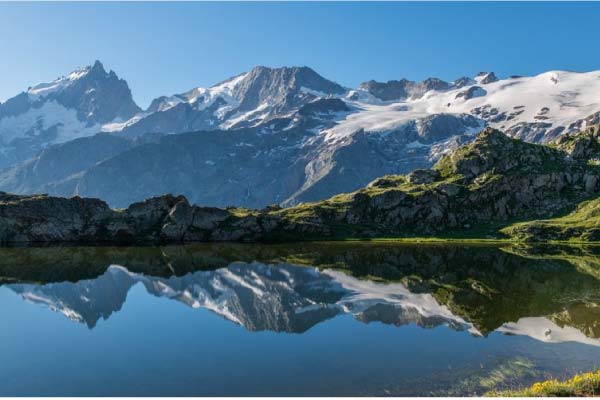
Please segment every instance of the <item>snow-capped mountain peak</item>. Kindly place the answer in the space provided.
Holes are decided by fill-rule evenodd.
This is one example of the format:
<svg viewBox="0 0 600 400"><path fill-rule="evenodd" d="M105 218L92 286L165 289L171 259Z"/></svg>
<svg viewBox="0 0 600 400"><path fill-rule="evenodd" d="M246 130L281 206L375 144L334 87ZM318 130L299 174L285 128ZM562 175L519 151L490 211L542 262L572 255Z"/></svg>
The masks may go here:
<svg viewBox="0 0 600 400"><path fill-rule="evenodd" d="M79 68L64 76L47 83L40 83L30 88L25 92L0 104L0 167L28 158L47 146L98 133L102 125L117 120L127 120L139 112L139 108L132 99L131 92L126 82L118 77L113 71L106 72L102 64L97 60L93 65Z"/></svg>
<svg viewBox="0 0 600 400"><path fill-rule="evenodd" d="M137 115L127 122L103 126L103 131L110 132L122 131L127 135L134 136L150 132L161 133L178 133L186 131L242 128L255 126L271 119L289 115L297 111L304 105L320 97L333 96L342 97L347 93L347 89L322 77L309 67L286 67L274 68L258 66L247 72L238 75L207 88L197 87L186 92L170 96L163 96L154 100L146 111ZM165 131L164 125L170 125Z"/></svg>
<svg viewBox="0 0 600 400"><path fill-rule="evenodd" d="M62 76L48 83L41 83L29 88L26 93L33 99L36 99L64 89L78 80L86 77L92 70L99 71L102 73L106 73L102 64L100 61L96 60L93 66L88 66L77 68L66 76Z"/></svg>

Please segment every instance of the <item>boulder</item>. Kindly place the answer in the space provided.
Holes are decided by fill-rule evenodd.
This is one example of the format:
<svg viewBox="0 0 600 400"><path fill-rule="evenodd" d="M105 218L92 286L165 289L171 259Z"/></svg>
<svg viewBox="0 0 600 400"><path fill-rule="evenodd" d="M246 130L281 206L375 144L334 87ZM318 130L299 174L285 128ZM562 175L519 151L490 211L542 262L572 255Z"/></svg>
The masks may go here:
<svg viewBox="0 0 600 400"><path fill-rule="evenodd" d="M429 184L434 182L439 179L441 175L440 175L439 171L430 169L426 170L427 169L417 169L407 175L407 179L409 183L414 184Z"/></svg>

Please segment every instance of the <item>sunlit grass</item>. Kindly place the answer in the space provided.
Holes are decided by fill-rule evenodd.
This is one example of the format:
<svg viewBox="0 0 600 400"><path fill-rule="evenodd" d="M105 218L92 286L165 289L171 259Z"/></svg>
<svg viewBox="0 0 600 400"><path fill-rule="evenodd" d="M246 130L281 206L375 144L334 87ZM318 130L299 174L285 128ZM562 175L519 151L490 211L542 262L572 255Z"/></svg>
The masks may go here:
<svg viewBox="0 0 600 400"><path fill-rule="evenodd" d="M528 388L520 390L494 391L488 392L485 396L496 397L592 397L600 395L600 370L596 371L577 375L567 381L561 381L554 379L536 383Z"/></svg>

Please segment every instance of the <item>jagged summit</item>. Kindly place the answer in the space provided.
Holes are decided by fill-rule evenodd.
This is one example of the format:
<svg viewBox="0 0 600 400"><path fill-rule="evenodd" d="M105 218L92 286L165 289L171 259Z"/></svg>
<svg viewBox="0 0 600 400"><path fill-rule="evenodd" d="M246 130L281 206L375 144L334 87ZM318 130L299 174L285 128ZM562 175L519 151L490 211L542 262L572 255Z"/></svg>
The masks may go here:
<svg viewBox="0 0 600 400"><path fill-rule="evenodd" d="M293 107L302 101L304 96L317 93L325 95L334 94L342 95L346 91L343 87L322 77L309 67L291 67L271 68L258 65L245 75L233 89L232 93L240 102L239 110L244 111L253 109L264 104L270 104L277 105L281 108Z"/></svg>
<svg viewBox="0 0 600 400"><path fill-rule="evenodd" d="M463 77L459 78L452 82L447 82L441 79L434 77L427 78L419 82L406 79L392 80L385 82L380 82L372 80L359 84L359 89L369 92L370 94L383 101L396 101L411 100L422 98L428 91L444 92L476 84L485 84L494 82L499 80L493 72L481 72L475 78Z"/></svg>
<svg viewBox="0 0 600 400"><path fill-rule="evenodd" d="M95 134L101 131L103 125L115 121L128 120L141 110L134 102L127 82L119 78L114 71L107 72L99 60L92 65L80 68L50 82L38 84L0 105L0 168L26 160L48 146Z"/></svg>
<svg viewBox="0 0 600 400"><path fill-rule="evenodd" d="M92 69L98 69L104 71L104 67L101 61L96 59L92 66Z"/></svg>
<svg viewBox="0 0 600 400"><path fill-rule="evenodd" d="M486 84L495 82L499 80L495 74L494 72L481 72L475 77L475 81L480 84Z"/></svg>
<svg viewBox="0 0 600 400"><path fill-rule="evenodd" d="M251 127L266 123L272 119L287 118L293 119L293 114L298 112L302 106L322 97L335 96L342 97L347 91L344 87L326 79L308 67L282 67L274 68L258 65L249 71L221 82L208 88L198 87L183 93L170 96L164 96L154 99L146 112L125 123L113 125L104 130L121 132L125 135L134 136L151 132L173 132L178 133L197 130L231 129Z"/></svg>
<svg viewBox="0 0 600 400"><path fill-rule="evenodd" d="M107 72L100 61L96 60L94 64L79 68L64 76L60 77L49 83L41 83L28 89L27 93L31 101L38 103L45 101L55 101L67 107L77 108L79 118L84 121L103 123L110 122L116 119L128 119L141 110L132 99L131 92L126 82L118 77L114 71Z"/></svg>

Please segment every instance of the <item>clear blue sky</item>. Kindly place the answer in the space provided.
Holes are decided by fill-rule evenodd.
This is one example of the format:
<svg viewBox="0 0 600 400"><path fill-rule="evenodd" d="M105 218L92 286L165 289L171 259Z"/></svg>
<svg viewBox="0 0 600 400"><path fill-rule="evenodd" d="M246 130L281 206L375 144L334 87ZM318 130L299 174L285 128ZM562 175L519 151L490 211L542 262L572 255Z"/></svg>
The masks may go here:
<svg viewBox="0 0 600 400"><path fill-rule="evenodd" d="M260 64L269 66L308 65L324 76L347 86L355 86L364 80L419 79L435 76L448 80L490 69L503 76L515 74L530 75L552 69L562 69L582 71L600 69L600 3L194 3L0 3L0 102L36 83L51 80L79 66L87 65L98 59L129 82L136 101L146 107L153 97L181 92L196 86L208 86Z"/></svg>

